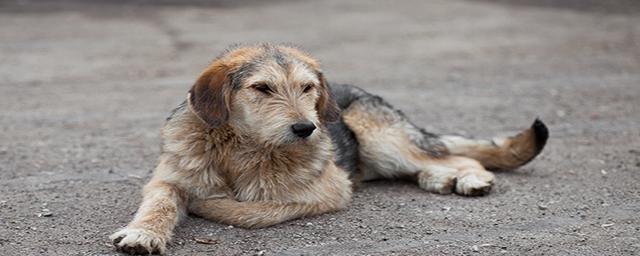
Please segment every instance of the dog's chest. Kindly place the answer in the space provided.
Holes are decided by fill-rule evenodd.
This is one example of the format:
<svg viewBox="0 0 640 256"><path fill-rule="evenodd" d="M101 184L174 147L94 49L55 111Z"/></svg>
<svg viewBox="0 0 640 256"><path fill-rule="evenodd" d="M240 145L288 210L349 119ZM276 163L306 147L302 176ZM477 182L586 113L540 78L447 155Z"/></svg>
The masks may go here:
<svg viewBox="0 0 640 256"><path fill-rule="evenodd" d="M234 161L230 170L230 185L237 200L244 201L259 201L266 200L287 202L295 200L311 186L315 178L321 175L323 167L323 157L326 162L326 156L321 156L310 154L298 154L290 152L267 152L247 149L245 150L240 150L238 155L234 157Z"/></svg>

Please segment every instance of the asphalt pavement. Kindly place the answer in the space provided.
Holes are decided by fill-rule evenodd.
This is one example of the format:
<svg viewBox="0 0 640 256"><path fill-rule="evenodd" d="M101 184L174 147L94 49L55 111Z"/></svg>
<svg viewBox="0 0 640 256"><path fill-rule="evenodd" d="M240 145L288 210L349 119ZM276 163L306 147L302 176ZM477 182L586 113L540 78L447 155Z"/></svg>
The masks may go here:
<svg viewBox="0 0 640 256"><path fill-rule="evenodd" d="M170 110L182 101L200 71L225 48L235 43L282 42L297 44L321 60L329 81L354 84L381 95L429 131L483 137L516 132L527 127L538 116L548 124L551 135L545 151L534 161L516 171L497 173L497 184L489 196L471 198L427 193L407 181L382 181L366 183L356 192L352 206L346 211L287 222L270 228L249 231L191 217L182 222L168 251L173 255L640 255L640 1L551 0L327 1L45 1L0 1L0 255L115 255L107 236L129 222L141 199L140 190L157 161L160 143L159 130ZM214 239L215 244L199 244L194 238Z"/></svg>

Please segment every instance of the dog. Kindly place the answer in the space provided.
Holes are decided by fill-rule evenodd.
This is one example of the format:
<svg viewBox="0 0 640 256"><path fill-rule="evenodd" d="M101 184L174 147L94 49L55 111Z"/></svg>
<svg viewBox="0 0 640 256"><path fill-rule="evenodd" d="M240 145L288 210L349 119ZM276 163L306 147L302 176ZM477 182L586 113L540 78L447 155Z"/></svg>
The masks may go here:
<svg viewBox="0 0 640 256"><path fill-rule="evenodd" d="M143 200L131 223L109 237L118 251L135 254L164 254L173 231L181 216L189 213L214 221L245 228L262 228L298 218L341 210L349 206L354 186L363 181L388 178L411 178L425 191L443 194L457 193L468 197L488 194L494 182L494 175L487 170L510 170L526 164L541 152L548 138L548 128L537 118L532 126L515 136L485 140L429 133L410 122L404 114L379 97L353 86L328 83L316 60L299 48L283 45L262 44L232 48L220 55L203 71L190 90L186 100L172 112L162 130L162 152L152 178L143 188Z"/></svg>

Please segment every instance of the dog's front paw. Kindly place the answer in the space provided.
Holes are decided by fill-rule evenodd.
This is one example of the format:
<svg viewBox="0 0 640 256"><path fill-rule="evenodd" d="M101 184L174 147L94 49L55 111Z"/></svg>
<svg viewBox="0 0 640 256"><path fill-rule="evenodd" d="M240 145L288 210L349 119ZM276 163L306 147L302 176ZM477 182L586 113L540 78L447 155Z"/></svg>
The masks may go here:
<svg viewBox="0 0 640 256"><path fill-rule="evenodd" d="M151 231L135 228L125 228L115 233L109 237L116 248L119 251L130 254L164 254L165 252L167 239L160 235L158 235Z"/></svg>

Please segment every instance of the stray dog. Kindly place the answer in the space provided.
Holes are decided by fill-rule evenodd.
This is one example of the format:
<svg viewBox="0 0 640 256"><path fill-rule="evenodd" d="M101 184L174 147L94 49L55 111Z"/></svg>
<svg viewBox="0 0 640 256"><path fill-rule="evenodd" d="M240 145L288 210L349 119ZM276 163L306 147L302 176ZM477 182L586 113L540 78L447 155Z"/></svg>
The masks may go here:
<svg viewBox="0 0 640 256"><path fill-rule="evenodd" d="M117 250L129 253L165 253L167 244L180 217L188 212L215 221L246 228L266 227L292 219L340 210L349 206L354 183L383 178L412 178L423 190L443 194L455 193L468 196L484 195L490 191L495 176L486 169L513 169L525 164L540 153L548 139L548 129L539 119L531 127L515 136L490 140L478 140L455 136L441 136L427 132L411 123L404 114L380 98L354 86L328 84L315 59L295 47L265 44L227 50L207 67L190 90L186 100L173 111L162 130L163 145L159 162L149 183L143 188L143 201L131 223L110 237Z"/></svg>

